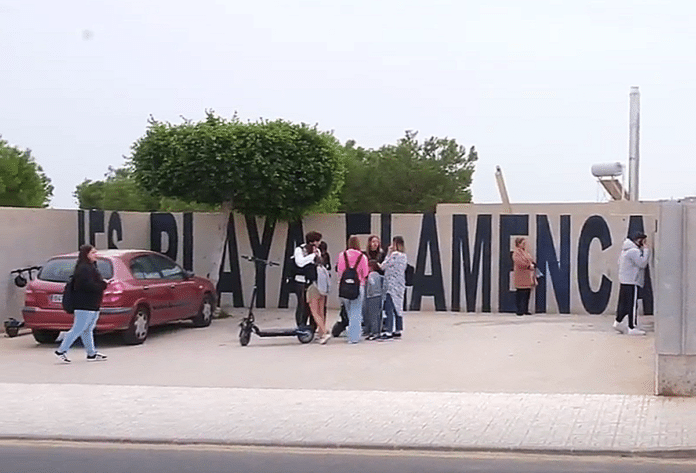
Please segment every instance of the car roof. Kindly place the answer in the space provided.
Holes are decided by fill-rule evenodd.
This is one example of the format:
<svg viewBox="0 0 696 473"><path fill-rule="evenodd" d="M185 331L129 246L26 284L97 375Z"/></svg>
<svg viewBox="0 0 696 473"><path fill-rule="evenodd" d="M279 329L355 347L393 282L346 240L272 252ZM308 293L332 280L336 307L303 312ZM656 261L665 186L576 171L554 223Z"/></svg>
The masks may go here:
<svg viewBox="0 0 696 473"><path fill-rule="evenodd" d="M138 249L111 249L99 250L98 248L97 253L98 256L107 257L116 257L129 256L139 254L147 253L149 254L154 252L150 250ZM74 252L72 253L57 255L52 258L69 257L77 257L79 254L79 252Z"/></svg>

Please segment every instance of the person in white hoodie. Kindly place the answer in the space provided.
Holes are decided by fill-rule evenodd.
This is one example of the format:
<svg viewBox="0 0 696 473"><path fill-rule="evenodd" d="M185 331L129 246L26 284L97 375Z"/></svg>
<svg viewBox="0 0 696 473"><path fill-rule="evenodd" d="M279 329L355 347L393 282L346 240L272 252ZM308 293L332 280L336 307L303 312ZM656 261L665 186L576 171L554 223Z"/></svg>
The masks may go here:
<svg viewBox="0 0 696 473"><path fill-rule="evenodd" d="M613 328L622 334L637 335L645 335L645 332L637 327L637 310L638 288L643 287L645 271L649 260L649 250L646 246L646 235L641 232L634 232L624 241L619 259L619 280L620 284L618 304L616 318L613 324Z"/></svg>

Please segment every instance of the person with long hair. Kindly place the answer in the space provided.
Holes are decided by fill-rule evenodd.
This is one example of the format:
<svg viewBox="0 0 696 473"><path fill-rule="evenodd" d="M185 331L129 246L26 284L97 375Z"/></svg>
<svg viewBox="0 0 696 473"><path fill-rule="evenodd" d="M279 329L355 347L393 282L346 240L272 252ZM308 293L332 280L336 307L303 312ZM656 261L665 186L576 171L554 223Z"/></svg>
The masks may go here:
<svg viewBox="0 0 696 473"><path fill-rule="evenodd" d="M348 316L348 343L359 343L362 330L362 311L364 296L364 285L369 273L367 259L360 249L360 241L358 237L354 235L348 239L346 250L340 253L337 258L337 279L341 281L343 273L349 268L355 268L357 272L359 281L359 294L357 298L351 299L340 297L341 304L345 309ZM339 284L339 293L340 291L340 283Z"/></svg>
<svg viewBox="0 0 696 473"><path fill-rule="evenodd" d="M384 250L382 249L381 244L380 238L376 235L369 235L365 252L369 262L371 260L376 260L380 265L384 260L386 255ZM380 274L383 274L383 270L379 269Z"/></svg>
<svg viewBox="0 0 696 473"><path fill-rule="evenodd" d="M518 316L531 315L529 311L529 302L531 291L537 284L536 273L536 264L532 256L527 250L527 239L523 237L517 237L515 240L515 248L512 255L513 263L513 278L516 291L515 299L516 303L516 313Z"/></svg>
<svg viewBox="0 0 696 473"><path fill-rule="evenodd" d="M386 283L386 295L384 303L384 311L386 315L386 322L381 335L380 339L400 338L403 330L403 318L402 311L404 296L406 288L405 274L408 261L405 252L405 244L402 236L395 236L389 249L386 258L381 266L384 271L384 275Z"/></svg>
<svg viewBox="0 0 696 473"><path fill-rule="evenodd" d="M317 256L315 261L317 277L307 288L306 293L307 303L318 331L319 339L320 344L326 344L331 337L331 333L326 329L326 303L327 297L330 291L331 281L329 269L327 269L327 258L328 254L324 254Z"/></svg>
<svg viewBox="0 0 696 473"><path fill-rule="evenodd" d="M71 328L65 335L59 347L54 353L62 363L70 363L67 352L79 336L86 351L88 361L105 361L108 357L95 349L93 332L97 322L104 291L107 285L96 267L97 251L92 245L85 245L80 247L77 261L72 278L73 290L74 321Z"/></svg>

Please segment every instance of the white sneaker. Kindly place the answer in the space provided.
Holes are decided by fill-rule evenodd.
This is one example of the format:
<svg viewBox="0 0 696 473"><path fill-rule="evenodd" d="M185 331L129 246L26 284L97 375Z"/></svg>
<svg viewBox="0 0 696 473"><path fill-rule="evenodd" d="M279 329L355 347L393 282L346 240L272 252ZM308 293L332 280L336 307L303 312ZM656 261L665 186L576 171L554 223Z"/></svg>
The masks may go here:
<svg viewBox="0 0 696 473"><path fill-rule="evenodd" d="M626 320L624 318L624 321L620 322L614 321L612 325L614 329L618 332L622 334L626 334L628 330L628 328Z"/></svg>
<svg viewBox="0 0 696 473"><path fill-rule="evenodd" d="M319 342L322 345L327 343L332 337L331 333L327 333L323 336L322 336Z"/></svg>
<svg viewBox="0 0 696 473"><path fill-rule="evenodd" d="M641 336L646 335L646 332L636 327L637 328L629 328L627 332L628 335L634 335Z"/></svg>

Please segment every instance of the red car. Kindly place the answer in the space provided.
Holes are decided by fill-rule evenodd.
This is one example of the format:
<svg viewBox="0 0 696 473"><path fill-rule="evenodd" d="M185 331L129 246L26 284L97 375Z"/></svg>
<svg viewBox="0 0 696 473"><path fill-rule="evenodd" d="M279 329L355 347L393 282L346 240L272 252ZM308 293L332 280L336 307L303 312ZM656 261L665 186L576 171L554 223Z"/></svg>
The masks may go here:
<svg viewBox="0 0 696 473"><path fill-rule="evenodd" d="M105 291L96 328L97 332L121 331L126 344L142 344L148 335L149 327L183 319L192 319L194 326L203 327L210 325L215 304L215 287L208 279L196 276L182 268L169 258L159 253L143 250L98 250L97 267L108 285ZM61 302L63 289L74 269L78 253L53 257L43 265L36 278L27 285L23 315L26 327L31 328L34 338L41 343L55 343L60 331L69 331L73 322L73 316L63 311Z"/></svg>

